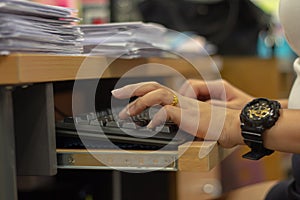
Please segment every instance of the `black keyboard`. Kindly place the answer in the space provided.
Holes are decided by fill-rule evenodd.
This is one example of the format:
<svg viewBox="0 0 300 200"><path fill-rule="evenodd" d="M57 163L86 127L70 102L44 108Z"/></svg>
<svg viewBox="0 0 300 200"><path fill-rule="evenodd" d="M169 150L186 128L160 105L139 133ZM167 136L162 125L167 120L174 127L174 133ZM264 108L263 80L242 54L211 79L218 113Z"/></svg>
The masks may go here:
<svg viewBox="0 0 300 200"><path fill-rule="evenodd" d="M57 143L57 148L86 148L101 149L105 148L140 149L154 150L161 149L177 149L178 145L193 139L191 135L179 130L177 126L172 122L168 121L161 125L153 129L148 129L146 126L151 120L149 108L140 114L124 120L118 119L119 108L113 113L111 109L107 109L93 113L84 114L73 117L68 117L61 121L56 123Z"/></svg>

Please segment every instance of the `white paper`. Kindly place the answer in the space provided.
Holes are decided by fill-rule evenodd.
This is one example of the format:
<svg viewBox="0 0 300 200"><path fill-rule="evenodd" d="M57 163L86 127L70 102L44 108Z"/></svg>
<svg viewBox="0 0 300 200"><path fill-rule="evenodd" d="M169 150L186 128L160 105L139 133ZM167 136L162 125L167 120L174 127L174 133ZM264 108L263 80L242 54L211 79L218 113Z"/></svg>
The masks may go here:
<svg viewBox="0 0 300 200"><path fill-rule="evenodd" d="M72 9L35 3L27 1L15 0L0 0L0 51L2 54L8 52L31 52L56 53L77 54L82 53L83 49L81 42L83 40L81 29L71 24L79 19L72 16L74 11Z"/></svg>

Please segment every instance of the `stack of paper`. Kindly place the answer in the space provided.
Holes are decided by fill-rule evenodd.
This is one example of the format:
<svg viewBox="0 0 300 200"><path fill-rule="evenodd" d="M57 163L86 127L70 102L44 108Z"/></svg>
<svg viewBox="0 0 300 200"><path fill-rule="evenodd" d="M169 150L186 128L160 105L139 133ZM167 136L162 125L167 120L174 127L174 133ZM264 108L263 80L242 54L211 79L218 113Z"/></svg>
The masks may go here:
<svg viewBox="0 0 300 200"><path fill-rule="evenodd" d="M74 54L81 53L83 49L81 43L82 37L82 33L78 27L73 25L73 23L78 21L78 18L74 17L75 10L61 7L45 5L21 0L0 0L0 52L4 54L12 52L29 52L52 53L70 53Z"/></svg>
<svg viewBox="0 0 300 200"><path fill-rule="evenodd" d="M166 29L166 28L158 24L137 22L126 22L124 23L113 23L98 25L81 25L79 26L84 35L83 45L84 49L84 53L103 55L108 56L128 58L147 57L172 57L208 55L213 51L207 52L208 46L204 38L195 40L194 36L192 37L186 34Z"/></svg>
<svg viewBox="0 0 300 200"><path fill-rule="evenodd" d="M83 45L84 49L84 53L112 56L130 58L142 57L157 56L162 56L162 54L168 54L168 47L166 44L165 39L166 29L160 25L154 24L148 24L140 22L128 22L124 23L113 23L97 25L81 25L79 26L84 35Z"/></svg>

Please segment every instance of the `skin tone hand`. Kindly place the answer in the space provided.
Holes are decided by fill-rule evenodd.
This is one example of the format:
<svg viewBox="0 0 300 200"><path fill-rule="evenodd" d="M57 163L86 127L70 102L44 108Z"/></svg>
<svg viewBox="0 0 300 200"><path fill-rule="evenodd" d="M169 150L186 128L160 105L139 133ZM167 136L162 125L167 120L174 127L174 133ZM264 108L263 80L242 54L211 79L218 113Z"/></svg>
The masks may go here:
<svg viewBox="0 0 300 200"><path fill-rule="evenodd" d="M243 144L243 140L240 133L239 115L240 111L212 105L208 103L199 101L195 99L183 96L162 85L155 82L144 82L142 83L132 84L112 91L113 96L120 99L125 99L134 96L138 96L139 98L132 102L118 114L121 119L138 114L147 108L156 105L161 105L162 107L153 117L152 121L148 124L148 128L152 128L163 123L167 120L170 120L177 124L181 129L197 137L202 138L216 140L224 147L232 147L239 144ZM172 105L174 94L178 97L179 103L176 105ZM216 126L210 124L216 123L221 125L221 129L209 129ZM234 134L233 130L229 135L228 129L229 131L231 129L236 130ZM219 123L223 116L224 123Z"/></svg>
<svg viewBox="0 0 300 200"><path fill-rule="evenodd" d="M217 140L222 147L232 147L240 144L244 144L241 133L239 116L242 108L252 97L236 89L228 83L224 82L225 91L217 90L212 90L210 97L205 86L195 87L194 99L189 97L189 93L181 89L180 93L188 96L181 95L170 89L155 82L145 82L136 84L128 85L112 91L113 96L117 98L124 99L134 96L140 97L132 102L123 110L119 114L120 118L126 118L138 114L143 110L154 105L160 105L163 107L154 115L150 124L148 124L148 128L152 128L164 122L169 119L178 125L179 128L197 137L206 139ZM300 126L299 122L300 114L300 110L281 109L279 118L275 125L264 133L264 147L283 152L300 153L300 144L299 146L300 136L299 132ZM175 93L180 101L177 105L171 105ZM287 100L281 100L282 108L286 108ZM222 125L220 129L214 129L214 122ZM199 101L195 97L202 99L205 95L207 102ZM221 119L223 115L224 123L220 123ZM228 100L227 105L221 100ZM211 100L212 97L217 99L218 101ZM226 93L228 98L224 98Z"/></svg>
<svg viewBox="0 0 300 200"><path fill-rule="evenodd" d="M207 102L219 106L225 106L228 108L237 109L241 109L249 102L253 99L253 97L240 90L224 80L205 81L199 80L191 79L186 81L178 91L181 95Z"/></svg>
<svg viewBox="0 0 300 200"><path fill-rule="evenodd" d="M250 95L233 86L225 80L221 80L205 81L193 79L189 79L182 85L178 92L180 94L187 97L193 98L210 103L214 105L221 106L225 106L232 109L241 109L249 102L254 98ZM280 99L280 101L282 108L287 108L288 103L287 99Z"/></svg>
<svg viewBox="0 0 300 200"><path fill-rule="evenodd" d="M207 102L213 105L227 107L227 108L236 109L240 112L243 107L249 102L253 99L253 97L238 89L233 86L226 81L222 80L210 81L206 82L199 80L187 80L180 89L179 93L185 96L193 98ZM293 110L287 109L288 105L288 99L279 99L281 106L280 118L272 128L267 130L264 136L264 146L270 149L286 152L296 153L300 153L300 146L298 141L300 141L300 134L298 134L299 126L298 120L300 117L300 110ZM236 130L242 131L235 126L238 122L238 118L235 116L230 124L233 124L229 131L224 125L225 135L237 134ZM232 113L231 109L227 109L227 113ZM224 122L227 123L228 119Z"/></svg>

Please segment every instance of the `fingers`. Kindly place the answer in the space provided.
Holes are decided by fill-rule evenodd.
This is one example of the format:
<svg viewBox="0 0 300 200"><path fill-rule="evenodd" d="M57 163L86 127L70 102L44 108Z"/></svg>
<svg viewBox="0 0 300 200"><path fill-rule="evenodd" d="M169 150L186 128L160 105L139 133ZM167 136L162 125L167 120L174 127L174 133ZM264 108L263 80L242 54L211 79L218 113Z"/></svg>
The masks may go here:
<svg viewBox="0 0 300 200"><path fill-rule="evenodd" d="M149 128L153 128L157 126L166 122L166 120L170 120L179 126L182 126L182 129L188 132L192 133L197 134L198 122L200 121L196 119L199 114L198 107L198 103L194 99L185 97L178 95L172 90L157 83L153 82L145 82L136 84L128 85L124 87L117 90L112 91L113 95L118 98L128 98L132 96L140 96L136 100L128 104L128 106L122 110L119 114L120 119L125 119L131 116L137 115L147 108L151 107L155 105L161 105L164 107L156 113L151 121L148 125ZM181 122L181 116L185 116L183 124ZM174 106L173 104L178 98L178 104Z"/></svg>
<svg viewBox="0 0 300 200"><path fill-rule="evenodd" d="M156 82L142 82L140 83L127 85L121 88L113 90L112 93L113 96L120 99L124 99L129 98L135 96L142 96L147 93L157 89L159 88L163 88L163 86Z"/></svg>
<svg viewBox="0 0 300 200"><path fill-rule="evenodd" d="M193 109L184 109L182 108L169 105L165 105L167 106L162 107L153 117L151 121L148 125L147 127L152 129L153 128L162 124L169 120L173 122L179 126L181 130L188 132L193 135L203 137L203 135L198 135L198 129L200 118L199 112L197 108ZM184 116L184 118L181 117Z"/></svg>
<svg viewBox="0 0 300 200"><path fill-rule="evenodd" d="M197 86L198 81L192 79L187 81L181 86L181 87L178 91L178 93L184 96L192 98L197 99L197 95L199 94L196 93L197 88L196 84ZM198 83L201 84L201 82Z"/></svg>
<svg viewBox="0 0 300 200"><path fill-rule="evenodd" d="M160 89L153 90L138 98L134 101L132 102L118 114L121 119L124 119L130 116L136 115L140 113L147 108L156 105L170 105L173 103L174 99L174 93L171 91L165 88L158 88Z"/></svg>
<svg viewBox="0 0 300 200"><path fill-rule="evenodd" d="M127 117L131 116L136 115L140 113L147 108L156 105L181 105L181 96L179 97L175 92L170 89L155 82L143 82L141 83L133 84L125 86L121 88L112 91L113 96L120 99L127 98L134 96L140 96L136 100L132 102L118 114L121 119L129 118ZM182 105L188 105L187 101Z"/></svg>
<svg viewBox="0 0 300 200"><path fill-rule="evenodd" d="M153 128L164 123L169 120L170 120L176 124L178 124L179 125L181 121L181 108L169 105L167 105L163 107L153 116L153 118L149 124L146 126L149 128Z"/></svg>
<svg viewBox="0 0 300 200"><path fill-rule="evenodd" d="M199 80L195 80L191 79L191 80L186 81L183 85L179 90L178 93L184 96L192 98L195 98L202 101L205 101L209 99L214 99L225 100L226 98L225 83L223 80L205 81Z"/></svg>
<svg viewBox="0 0 300 200"><path fill-rule="evenodd" d="M210 83L201 80L197 80L191 79L187 81L183 84L183 86L179 89L178 93L184 96L191 98L198 99L203 101L209 99L210 97L210 92L208 87L206 86Z"/></svg>

